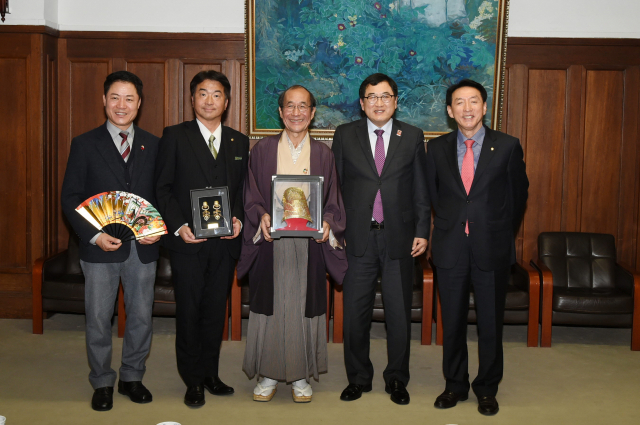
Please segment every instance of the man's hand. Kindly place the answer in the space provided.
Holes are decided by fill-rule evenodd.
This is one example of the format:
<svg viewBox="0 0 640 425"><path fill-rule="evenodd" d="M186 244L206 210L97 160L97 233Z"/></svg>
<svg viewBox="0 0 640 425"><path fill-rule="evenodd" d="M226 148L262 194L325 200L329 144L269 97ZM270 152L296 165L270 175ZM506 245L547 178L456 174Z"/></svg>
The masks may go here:
<svg viewBox="0 0 640 425"><path fill-rule="evenodd" d="M265 213L261 218L260 227L261 228L264 239L268 242L272 242L273 240L270 235L271 219L269 214Z"/></svg>
<svg viewBox="0 0 640 425"><path fill-rule="evenodd" d="M187 225L183 225L179 230L178 232L183 241L188 244L192 244L201 243L206 241L206 239L196 239L189 227Z"/></svg>
<svg viewBox="0 0 640 425"><path fill-rule="evenodd" d="M411 255L414 257L416 257L421 255L426 251L428 243L426 238L414 238Z"/></svg>
<svg viewBox="0 0 640 425"><path fill-rule="evenodd" d="M118 239L108 235L105 233L101 233L98 237L96 241L96 245L106 252L115 251L122 246L122 242Z"/></svg>
<svg viewBox="0 0 640 425"><path fill-rule="evenodd" d="M221 237L220 239L233 239L237 237L240 233L242 227L240 221L235 217L233 217L232 220L233 231L233 235Z"/></svg>
<svg viewBox="0 0 640 425"><path fill-rule="evenodd" d="M150 245L155 243L159 241L161 236L162 235L157 235L159 236L154 236L142 238L143 239L138 240L139 243L145 245Z"/></svg>
<svg viewBox="0 0 640 425"><path fill-rule="evenodd" d="M316 239L317 244L318 243L322 243L326 242L329 238L330 232L330 225L325 221L323 221L323 235L322 239Z"/></svg>

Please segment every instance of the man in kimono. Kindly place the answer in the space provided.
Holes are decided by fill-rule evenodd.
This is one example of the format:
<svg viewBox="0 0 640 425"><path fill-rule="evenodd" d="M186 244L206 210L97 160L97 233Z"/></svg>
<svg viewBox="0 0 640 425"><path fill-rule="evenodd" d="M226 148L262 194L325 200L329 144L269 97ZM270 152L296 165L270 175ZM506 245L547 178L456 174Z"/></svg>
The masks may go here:
<svg viewBox="0 0 640 425"><path fill-rule="evenodd" d="M245 216L242 254L238 264L238 278L248 274L250 285L250 316L243 370L251 378L257 375L261 378L254 390L253 398L257 401L270 401L275 394L279 380L292 384L292 395L295 402L310 402L313 391L307 379L312 375L317 381L319 373L327 372L326 299L326 272L328 271L337 283L341 283L347 268L346 255L343 248L346 217L339 188L333 153L326 144L310 138L308 128L314 116L316 103L314 96L303 86L292 86L280 95L278 102L280 115L286 128L281 134L264 138L251 151L248 174L245 180L244 199ZM275 174L310 175L324 176L322 234L318 239L284 237L275 241L270 235L272 206L271 189L272 178ZM285 223L272 223L278 227L285 227Z"/></svg>

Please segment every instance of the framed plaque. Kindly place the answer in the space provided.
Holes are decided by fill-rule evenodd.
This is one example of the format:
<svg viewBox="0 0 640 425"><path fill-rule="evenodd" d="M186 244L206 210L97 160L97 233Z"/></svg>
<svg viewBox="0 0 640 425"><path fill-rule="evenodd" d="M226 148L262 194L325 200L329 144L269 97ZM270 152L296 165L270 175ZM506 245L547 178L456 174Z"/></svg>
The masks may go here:
<svg viewBox="0 0 640 425"><path fill-rule="evenodd" d="M283 237L303 237L321 239L323 234L322 218L323 214L323 176L279 175L273 175L272 180L272 193L271 230L270 228L271 237L277 239Z"/></svg>
<svg viewBox="0 0 640 425"><path fill-rule="evenodd" d="M228 236L233 234L232 219L229 203L228 187L220 187L191 190L191 199L194 229L193 230L195 237L201 239L215 237Z"/></svg>

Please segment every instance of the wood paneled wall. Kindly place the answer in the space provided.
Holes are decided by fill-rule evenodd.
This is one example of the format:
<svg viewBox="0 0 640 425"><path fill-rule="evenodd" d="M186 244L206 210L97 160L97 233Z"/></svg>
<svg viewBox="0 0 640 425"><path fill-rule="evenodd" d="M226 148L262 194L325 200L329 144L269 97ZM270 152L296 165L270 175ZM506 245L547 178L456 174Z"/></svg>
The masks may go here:
<svg viewBox="0 0 640 425"><path fill-rule="evenodd" d="M31 317L31 267L37 258L65 249L69 231L59 208L59 194L72 138L105 122L101 89L107 73L125 68L139 75L144 83L143 101L137 124L160 137L163 127L193 118L188 84L193 75L203 69L217 69L228 76L233 88L225 124L246 131L244 40L242 34L207 34L56 32L44 27L0 27L0 81L4 82L0 112L0 230L4 242L0 247L0 317ZM508 39L508 47L503 130L522 139L530 182L530 196L525 218L517 240L519 258L535 258L538 232L559 230L604 232L616 235L619 259L640 267L639 203L640 199L640 102L640 40L540 39Z"/></svg>
<svg viewBox="0 0 640 425"><path fill-rule="evenodd" d="M639 113L640 91L640 40L572 39L533 39L517 38L508 40L507 66L503 130L521 139L530 182L529 199L523 224L517 242L520 258L528 259L537 257L537 235L543 231L575 231L609 233L615 235L619 259L638 268L640 264L639 206L640 194L640 118Z"/></svg>

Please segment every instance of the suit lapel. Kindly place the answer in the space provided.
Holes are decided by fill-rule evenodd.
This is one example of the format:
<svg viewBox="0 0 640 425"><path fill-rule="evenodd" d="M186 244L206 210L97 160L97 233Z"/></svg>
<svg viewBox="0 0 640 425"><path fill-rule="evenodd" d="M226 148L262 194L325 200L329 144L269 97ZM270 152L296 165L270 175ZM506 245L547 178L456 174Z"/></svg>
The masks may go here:
<svg viewBox="0 0 640 425"><path fill-rule="evenodd" d="M146 140L145 136L136 125L135 129L134 138L132 147L132 151L136 153L132 155L133 161L133 173L131 177L131 190L132 192L140 177L144 171L143 171L146 161L147 155L144 154L143 146Z"/></svg>
<svg viewBox="0 0 640 425"><path fill-rule="evenodd" d="M101 128L97 146L98 151L123 187L126 187L126 180L124 175L124 171L118 151L109 132L106 127L106 122Z"/></svg>
<svg viewBox="0 0 640 425"><path fill-rule="evenodd" d="M210 170L210 165L208 162L211 153L207 147L206 142L203 137L195 120L186 123L187 142L191 147L195 155L197 161L207 181L208 186L213 186Z"/></svg>
<svg viewBox="0 0 640 425"><path fill-rule="evenodd" d="M495 154L495 147L496 139L494 134L489 128L485 127L486 132L477 166L474 175L474 179L470 191L471 192L476 185L477 182L493 158Z"/></svg>
<svg viewBox="0 0 640 425"><path fill-rule="evenodd" d="M381 177L389 167L392 159L400 143L401 139L401 130L397 120L393 120L388 149L385 158L385 163L381 175Z"/></svg>
<svg viewBox="0 0 640 425"><path fill-rule="evenodd" d="M463 183L461 178L461 174L458 166L457 145L457 139L458 131L453 131L447 135L447 141L446 148L447 150L446 155L452 174L458 185L460 189L466 196L466 190Z"/></svg>
<svg viewBox="0 0 640 425"><path fill-rule="evenodd" d="M235 166L235 140L231 139L228 129L224 126L222 126L221 138L221 142L220 149L223 154L220 160L225 161L225 163L227 186L230 186L232 181L234 181L234 174L236 170ZM222 147L224 143L224 150Z"/></svg>
<svg viewBox="0 0 640 425"><path fill-rule="evenodd" d="M378 175L377 169L375 165L375 162L371 148L370 140L368 132L367 119L363 118L360 122L356 130L357 136L359 140L365 157L372 169L376 176Z"/></svg>

